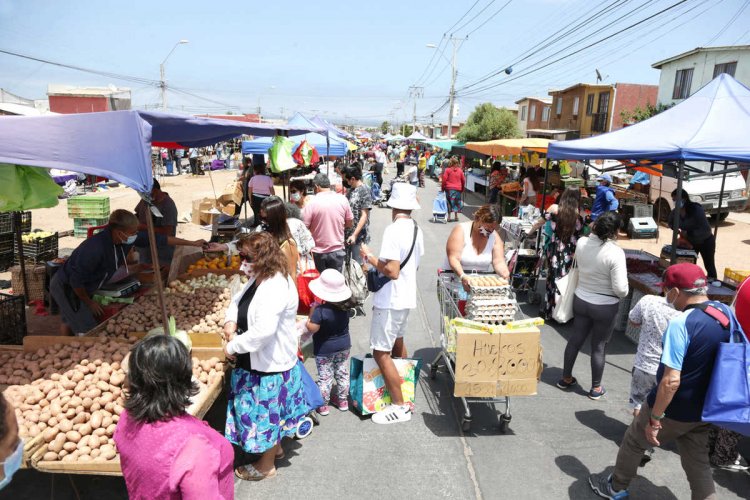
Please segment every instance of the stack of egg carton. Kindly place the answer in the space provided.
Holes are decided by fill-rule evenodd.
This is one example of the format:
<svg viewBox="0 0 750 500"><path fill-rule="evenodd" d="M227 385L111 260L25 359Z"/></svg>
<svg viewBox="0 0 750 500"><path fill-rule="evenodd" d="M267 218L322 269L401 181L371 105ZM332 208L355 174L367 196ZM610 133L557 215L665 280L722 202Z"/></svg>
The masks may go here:
<svg viewBox="0 0 750 500"><path fill-rule="evenodd" d="M471 292L465 308L465 315L467 319L493 324L501 324L514 320L518 308L516 300L507 280L495 275L470 276L469 281Z"/></svg>

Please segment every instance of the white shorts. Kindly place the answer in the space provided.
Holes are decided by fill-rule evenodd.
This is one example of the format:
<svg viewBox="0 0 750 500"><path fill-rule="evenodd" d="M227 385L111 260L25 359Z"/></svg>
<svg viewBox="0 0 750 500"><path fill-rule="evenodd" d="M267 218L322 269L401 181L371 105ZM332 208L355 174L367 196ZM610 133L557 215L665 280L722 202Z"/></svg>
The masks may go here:
<svg viewBox="0 0 750 500"><path fill-rule="evenodd" d="M397 339L403 337L406 330L407 321L410 310L406 309L401 310L373 308L370 337L371 349L386 352L391 352Z"/></svg>

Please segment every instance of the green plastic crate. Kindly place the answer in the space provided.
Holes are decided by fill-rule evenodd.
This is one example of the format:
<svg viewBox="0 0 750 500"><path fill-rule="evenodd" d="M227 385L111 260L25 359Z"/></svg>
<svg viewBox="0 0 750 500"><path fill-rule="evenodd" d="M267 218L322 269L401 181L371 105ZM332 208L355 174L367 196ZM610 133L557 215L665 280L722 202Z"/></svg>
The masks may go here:
<svg viewBox="0 0 750 500"><path fill-rule="evenodd" d="M101 218L108 217L110 213L110 201L109 197L95 196L76 196L68 199L68 216L71 218Z"/></svg>
<svg viewBox="0 0 750 500"><path fill-rule="evenodd" d="M109 220L108 218L74 218L74 237L79 238L87 238L88 228L93 227L102 226L107 224Z"/></svg>

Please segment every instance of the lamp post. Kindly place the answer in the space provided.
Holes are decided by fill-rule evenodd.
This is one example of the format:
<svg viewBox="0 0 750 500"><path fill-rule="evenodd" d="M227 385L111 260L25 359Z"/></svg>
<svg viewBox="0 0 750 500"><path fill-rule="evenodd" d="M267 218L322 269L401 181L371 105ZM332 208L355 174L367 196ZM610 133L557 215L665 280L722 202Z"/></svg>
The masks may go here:
<svg viewBox="0 0 750 500"><path fill-rule="evenodd" d="M189 41L185 39L182 39L176 43L160 65L160 82L162 105L162 110L166 112L167 110L166 88L165 71L165 64L176 48L180 45L189 43Z"/></svg>
<svg viewBox="0 0 750 500"><path fill-rule="evenodd" d="M448 127L448 140L452 139L452 124L454 112L455 92L455 85L457 73L456 64L456 60L457 52L465 38L449 37L453 47L451 60L449 62L451 65L451 84L449 94L449 104ZM427 44L426 47L433 49L437 49L436 44ZM441 55L445 58L445 57L441 51Z"/></svg>

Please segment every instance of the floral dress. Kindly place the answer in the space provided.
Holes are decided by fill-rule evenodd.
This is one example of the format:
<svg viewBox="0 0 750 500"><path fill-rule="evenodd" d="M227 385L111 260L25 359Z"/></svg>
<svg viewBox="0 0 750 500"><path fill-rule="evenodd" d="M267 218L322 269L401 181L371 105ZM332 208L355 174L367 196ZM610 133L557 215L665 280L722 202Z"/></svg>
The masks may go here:
<svg viewBox="0 0 750 500"><path fill-rule="evenodd" d="M573 258L578 240L582 235L584 225L582 217L578 216L573 233L567 241L560 240L556 229L557 223L555 214L546 213L546 217L550 226L549 239L545 247L546 260L547 264L548 274L546 282L546 299L544 303L542 313L546 319L550 316L560 296L555 285L557 280L567 275L573 263Z"/></svg>

